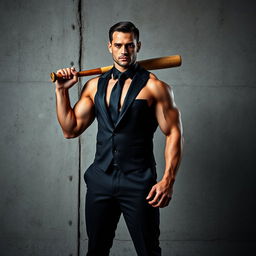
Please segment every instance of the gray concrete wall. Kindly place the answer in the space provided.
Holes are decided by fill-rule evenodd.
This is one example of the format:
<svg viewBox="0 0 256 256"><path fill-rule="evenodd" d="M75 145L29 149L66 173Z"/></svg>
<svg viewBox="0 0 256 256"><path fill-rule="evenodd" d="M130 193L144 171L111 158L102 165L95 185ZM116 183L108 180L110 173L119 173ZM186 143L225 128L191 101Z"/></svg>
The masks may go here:
<svg viewBox="0 0 256 256"><path fill-rule="evenodd" d="M72 24L78 27L77 10L77 4L70 1L26 1L0 1L1 38L0 49L1 54L0 69L0 107L1 111L0 120L1 133L0 178L0 256L55 255L77 255L78 247L77 239L78 235L78 187L79 149L77 140L64 140L57 121L55 111L55 89L49 81L49 73L61 66L69 66L71 61L78 62L79 30L72 30ZM71 90L71 97L73 101L77 99L77 87Z"/></svg>
<svg viewBox="0 0 256 256"><path fill-rule="evenodd" d="M86 190L82 175L93 159L95 148L96 122L78 139L64 140L56 119L54 89L49 82L48 73L61 67L70 66L72 62L83 69L107 65L113 63L106 47L108 27L121 20L131 20L141 29L142 50L139 55L140 59L176 54L183 55L183 67L153 72L161 79L172 85L177 105L181 110L184 128L185 144L184 156L174 189L174 196L169 207L161 210L161 244L164 256L175 255L250 255L247 250L255 248L254 212L255 177L254 156L256 141L255 129L256 85L255 67L256 61L255 5L253 1L184 1L155 1L151 0L137 1L90 1L24 1L1 1L1 35L0 51L1 124L1 178L0 241L1 255L85 255L87 242L84 219L84 197ZM111 255L136 255L123 219L119 224ZM164 137L158 129L154 140L159 180L164 168ZM80 87L76 85L71 91L71 101L75 103ZM80 83L85 84L87 79L83 78Z"/></svg>

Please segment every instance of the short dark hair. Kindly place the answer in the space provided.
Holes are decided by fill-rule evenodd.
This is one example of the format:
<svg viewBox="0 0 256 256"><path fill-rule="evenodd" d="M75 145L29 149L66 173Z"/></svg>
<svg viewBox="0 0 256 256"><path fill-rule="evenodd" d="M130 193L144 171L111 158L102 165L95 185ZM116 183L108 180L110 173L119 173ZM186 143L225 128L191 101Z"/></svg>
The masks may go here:
<svg viewBox="0 0 256 256"><path fill-rule="evenodd" d="M116 31L126 33L133 33L135 38L138 43L139 39L139 31L132 22L126 21L122 21L124 22L119 22L112 26L109 31L109 41L112 42L113 38L113 33Z"/></svg>

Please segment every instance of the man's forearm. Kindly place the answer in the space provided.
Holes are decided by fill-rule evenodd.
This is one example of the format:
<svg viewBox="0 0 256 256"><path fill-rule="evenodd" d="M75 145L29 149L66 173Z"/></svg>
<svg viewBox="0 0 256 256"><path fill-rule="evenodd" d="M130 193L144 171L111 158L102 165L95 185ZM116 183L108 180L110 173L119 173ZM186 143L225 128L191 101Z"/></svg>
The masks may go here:
<svg viewBox="0 0 256 256"><path fill-rule="evenodd" d="M56 111L58 120L63 131L65 137L72 133L73 128L76 126L76 121L73 110L71 107L70 102L69 96L68 89L61 88L61 89L56 88L55 92L56 94Z"/></svg>
<svg viewBox="0 0 256 256"><path fill-rule="evenodd" d="M183 147L183 137L180 130L179 129L175 129L167 136L166 136L165 157L165 169L163 177L163 180L167 181L170 185L173 185L175 181L176 175L178 170L182 155Z"/></svg>
<svg viewBox="0 0 256 256"><path fill-rule="evenodd" d="M146 199L151 201L147 202L154 207L166 207L169 203L173 193L173 187L175 180L177 172L181 159L183 147L183 137L177 125L169 134L166 134L165 158L166 165L164 174L162 179L152 187Z"/></svg>

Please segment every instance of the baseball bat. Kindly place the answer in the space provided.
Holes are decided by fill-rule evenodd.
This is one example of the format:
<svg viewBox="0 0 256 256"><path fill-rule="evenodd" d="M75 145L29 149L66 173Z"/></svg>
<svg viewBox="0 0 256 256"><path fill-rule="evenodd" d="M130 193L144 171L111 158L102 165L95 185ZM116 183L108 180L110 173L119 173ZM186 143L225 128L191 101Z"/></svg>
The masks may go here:
<svg viewBox="0 0 256 256"><path fill-rule="evenodd" d="M138 62L141 66L147 70L152 70L168 68L177 67L181 65L182 61L181 56L179 55L172 55L174 56L169 56L156 58L143 60L139 61ZM102 74L110 70L113 66L113 65L109 66L103 67L87 70L81 71L78 72L78 77L95 75ZM62 79L62 74L57 74L53 72L50 75L52 82L54 82L57 80Z"/></svg>

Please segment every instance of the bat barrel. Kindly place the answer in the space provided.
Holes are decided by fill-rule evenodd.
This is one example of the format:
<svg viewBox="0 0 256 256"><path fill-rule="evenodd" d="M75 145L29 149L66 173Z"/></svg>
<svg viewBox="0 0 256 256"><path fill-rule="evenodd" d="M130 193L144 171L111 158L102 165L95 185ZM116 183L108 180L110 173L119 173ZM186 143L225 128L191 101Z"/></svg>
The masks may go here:
<svg viewBox="0 0 256 256"><path fill-rule="evenodd" d="M166 68L177 67L181 65L182 61L181 56L179 55L172 55L174 56L169 56L157 58L150 59L146 60L138 61L139 64L144 68L148 70L164 69Z"/></svg>

